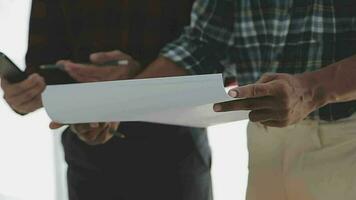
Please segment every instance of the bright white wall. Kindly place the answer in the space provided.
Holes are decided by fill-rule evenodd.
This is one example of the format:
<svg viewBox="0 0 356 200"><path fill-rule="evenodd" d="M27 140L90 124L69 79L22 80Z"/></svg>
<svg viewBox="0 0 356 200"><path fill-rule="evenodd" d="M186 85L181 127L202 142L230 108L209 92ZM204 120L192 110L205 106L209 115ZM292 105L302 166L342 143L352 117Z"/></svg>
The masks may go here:
<svg viewBox="0 0 356 200"><path fill-rule="evenodd" d="M10 200L9 196L15 197L20 200L55 200L55 176L53 144L53 136L48 127L49 120L43 111L37 112L25 117L20 117L12 112L1 98L0 103L0 200ZM0 0L0 50L9 55L19 66L24 67L24 54L26 50L27 32L27 25L30 1L24 0ZM0 97L4 96L0 90Z"/></svg>
<svg viewBox="0 0 356 200"><path fill-rule="evenodd" d="M47 127L49 120L43 110L25 117L19 117L11 111L1 98L0 103L0 200L10 200L10 198L3 197L3 195L16 197L20 200L55 200L65 200L66 193L64 182L65 179L64 174L65 167L60 153L60 143L58 142L58 132L52 133ZM245 193L247 182L247 155L246 136L245 132L246 126L246 121L221 126L213 127L209 129L210 142L213 150L213 176L215 200L240 200L245 199ZM7 54L19 65L24 69L24 55L26 51L27 35L27 28L30 0L0 0L0 50ZM57 170L54 169L56 164ZM55 175L58 176L56 181ZM57 137L55 141L53 137Z"/></svg>
<svg viewBox="0 0 356 200"><path fill-rule="evenodd" d="M212 170L214 193L215 200L244 200L245 198L247 185L248 171L247 167L248 165L247 139L246 132L247 121L243 121L222 125L209 128L209 137L213 155L213 163Z"/></svg>

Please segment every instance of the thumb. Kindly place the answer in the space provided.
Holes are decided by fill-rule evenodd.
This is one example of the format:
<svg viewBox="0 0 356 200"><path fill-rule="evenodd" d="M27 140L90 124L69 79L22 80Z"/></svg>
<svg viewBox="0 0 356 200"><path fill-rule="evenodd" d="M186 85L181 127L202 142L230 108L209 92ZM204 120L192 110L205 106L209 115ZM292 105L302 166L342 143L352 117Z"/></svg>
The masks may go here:
<svg viewBox="0 0 356 200"><path fill-rule="evenodd" d="M121 51L117 50L113 51L107 52L102 52L94 53L90 55L90 60L92 63L99 64L104 64L106 62L120 59L123 53Z"/></svg>
<svg viewBox="0 0 356 200"><path fill-rule="evenodd" d="M55 122L51 122L49 126L50 129L57 129L62 127L63 126L65 125Z"/></svg>
<svg viewBox="0 0 356 200"><path fill-rule="evenodd" d="M262 75L261 78L255 83L265 83L270 82L277 78L278 75L276 74L270 73L266 73Z"/></svg>

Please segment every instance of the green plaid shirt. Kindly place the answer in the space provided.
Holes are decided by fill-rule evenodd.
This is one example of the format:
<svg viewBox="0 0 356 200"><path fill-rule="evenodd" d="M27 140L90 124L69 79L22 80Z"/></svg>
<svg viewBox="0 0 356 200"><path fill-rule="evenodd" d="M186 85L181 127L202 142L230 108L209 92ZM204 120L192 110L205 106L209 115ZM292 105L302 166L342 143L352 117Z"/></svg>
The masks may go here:
<svg viewBox="0 0 356 200"><path fill-rule="evenodd" d="M161 54L188 70L193 74L223 73L225 77L236 77L240 85L251 83L255 82L263 73L269 72L288 73L293 74L316 70L356 53L356 0L197 0L194 5L191 24L176 41L169 44L162 50Z"/></svg>

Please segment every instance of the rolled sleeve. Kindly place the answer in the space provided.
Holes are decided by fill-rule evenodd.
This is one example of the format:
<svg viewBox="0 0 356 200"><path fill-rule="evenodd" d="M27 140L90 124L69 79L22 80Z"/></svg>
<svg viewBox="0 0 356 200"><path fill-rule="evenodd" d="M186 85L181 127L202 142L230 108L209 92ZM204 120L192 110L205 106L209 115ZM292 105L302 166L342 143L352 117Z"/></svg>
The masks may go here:
<svg viewBox="0 0 356 200"><path fill-rule="evenodd" d="M224 68L220 61L233 41L234 7L234 1L228 0L198 0L194 3L191 18L191 24L187 27L182 35L176 40L166 45L161 52L161 56L165 57L176 63L177 65L182 67L192 74L197 74L220 73L224 70Z"/></svg>

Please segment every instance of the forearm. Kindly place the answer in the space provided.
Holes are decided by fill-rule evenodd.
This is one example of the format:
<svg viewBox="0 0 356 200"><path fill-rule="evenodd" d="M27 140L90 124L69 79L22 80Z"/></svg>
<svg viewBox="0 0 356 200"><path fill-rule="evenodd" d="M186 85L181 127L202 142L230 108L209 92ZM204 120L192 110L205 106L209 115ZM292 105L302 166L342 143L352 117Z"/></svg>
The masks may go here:
<svg viewBox="0 0 356 200"><path fill-rule="evenodd" d="M356 100L356 55L331 65L318 71L302 74L301 78L304 83L304 87L308 87L310 88L308 96L312 101L316 108L320 107L329 103L344 102Z"/></svg>
<svg viewBox="0 0 356 200"><path fill-rule="evenodd" d="M179 66L167 58L163 57L159 57L146 68L144 68L146 69L134 78L137 79L151 78L160 77L164 77L179 76L183 76L188 74L188 71L187 71L183 68Z"/></svg>

